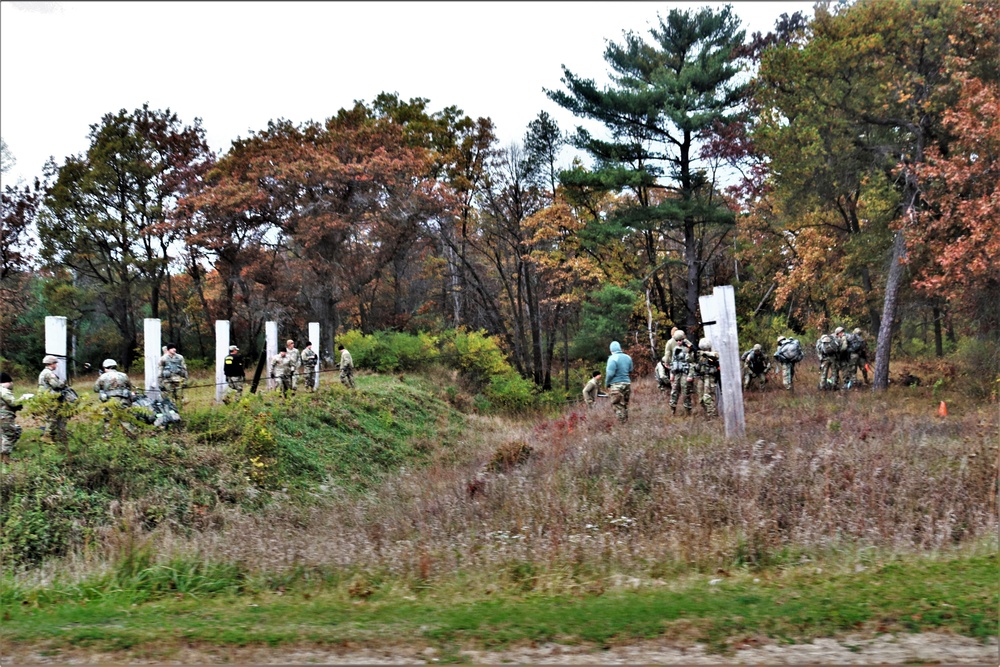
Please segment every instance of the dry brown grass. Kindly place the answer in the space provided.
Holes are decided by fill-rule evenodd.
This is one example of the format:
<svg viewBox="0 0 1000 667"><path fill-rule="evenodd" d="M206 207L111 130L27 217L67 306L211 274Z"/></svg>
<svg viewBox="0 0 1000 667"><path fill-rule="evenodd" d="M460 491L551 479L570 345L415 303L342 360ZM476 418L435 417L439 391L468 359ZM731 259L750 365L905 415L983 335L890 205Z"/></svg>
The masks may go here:
<svg viewBox="0 0 1000 667"><path fill-rule="evenodd" d="M531 587L542 588L612 572L630 572L655 577L687 571L798 561L872 548L890 552L929 552L977 542L996 532L998 406L954 403L948 419L935 417L936 399L931 390L896 387L877 397L863 390L822 395L805 386L792 395L776 389L746 396L747 440L728 443L722 436L722 424L699 416L668 419L664 397L649 379L636 383L629 424L618 426L606 402L589 412L569 407L561 417L532 424L482 416L471 417L467 457L444 452L428 466L400 472L364 499L333 495L323 507L306 512L288 507L276 508L263 517L228 515L224 531L204 532L189 540L164 535L159 548L167 552L196 550L202 557L241 562L268 572L299 566L335 567L397 575L423 581L456 573L530 573ZM491 473L490 462L512 442L530 447L531 456Z"/></svg>

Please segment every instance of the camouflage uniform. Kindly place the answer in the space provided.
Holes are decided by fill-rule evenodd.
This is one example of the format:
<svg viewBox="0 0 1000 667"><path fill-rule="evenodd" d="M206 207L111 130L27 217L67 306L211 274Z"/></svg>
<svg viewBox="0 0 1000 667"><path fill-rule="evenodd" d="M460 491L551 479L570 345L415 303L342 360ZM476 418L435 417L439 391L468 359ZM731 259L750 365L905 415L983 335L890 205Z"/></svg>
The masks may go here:
<svg viewBox="0 0 1000 667"><path fill-rule="evenodd" d="M661 358L654 368L654 372L657 382L658 388L661 393L668 393L670 389L670 374L667 366Z"/></svg>
<svg viewBox="0 0 1000 667"><path fill-rule="evenodd" d="M694 351L690 343L685 338L683 344L679 342L672 350L671 373L671 392L669 402L670 409L675 413L679 398L683 395L683 405L689 414L692 409L692 397L695 387L695 380L693 359Z"/></svg>
<svg viewBox="0 0 1000 667"><path fill-rule="evenodd" d="M132 393L134 388L127 375L112 368L105 368L94 385L94 391L98 392L102 402L114 399L124 408L130 408L132 404ZM105 438L110 430L112 413L110 409L103 408ZM135 428L130 424L122 422L121 426L129 436L136 436Z"/></svg>
<svg viewBox="0 0 1000 667"><path fill-rule="evenodd" d="M341 357L339 366L340 370L340 379L341 383L350 388L355 388L354 377L354 369L352 357L347 349L341 349Z"/></svg>
<svg viewBox="0 0 1000 667"><path fill-rule="evenodd" d="M21 427L15 423L16 412L20 407L12 391L7 387L0 385L0 451L5 457L11 453L14 445L21 435Z"/></svg>
<svg viewBox="0 0 1000 667"><path fill-rule="evenodd" d="M593 377L585 386L582 393L584 401L587 407L594 407L599 391L599 376L597 377Z"/></svg>
<svg viewBox="0 0 1000 667"><path fill-rule="evenodd" d="M292 370L291 381L291 388L293 392L297 391L298 379L301 364L300 351L292 344L290 347L286 342L286 347L285 349L286 355L290 362Z"/></svg>
<svg viewBox="0 0 1000 667"><path fill-rule="evenodd" d="M67 386L65 382L61 380L54 370L47 367L41 371L38 380L38 393L46 393L60 394L63 389ZM65 417L50 412L47 416L47 422L46 431L50 439L65 442L67 438L66 427L67 421Z"/></svg>
<svg viewBox="0 0 1000 667"><path fill-rule="evenodd" d="M168 353L161 357L159 364L161 384L161 390L172 397L175 404L179 407L183 401L183 389L186 379L190 376L183 356L175 352L171 353L168 349Z"/></svg>
<svg viewBox="0 0 1000 667"><path fill-rule="evenodd" d="M840 353L846 350L846 340L841 336L831 335L838 348L837 351L829 352L825 352L821 349L822 337L817 341L816 348L817 353L820 359L820 367L819 390L835 390L840 388L840 374L842 363L840 359Z"/></svg>
<svg viewBox="0 0 1000 667"><path fill-rule="evenodd" d="M280 352L272 358L270 365L270 376L278 381L278 387L281 391L283 395L292 388L292 383L294 375L294 367L291 360L287 355Z"/></svg>
<svg viewBox="0 0 1000 667"><path fill-rule="evenodd" d="M751 383L754 379L758 380L759 389L763 390L766 385L766 377L769 366L760 345L755 345L752 349L742 355L743 369L743 386L744 390L749 389Z"/></svg>
<svg viewBox="0 0 1000 667"><path fill-rule="evenodd" d="M128 377L125 373L112 369L105 369L94 385L94 391L99 393L102 401L113 398L117 400L122 407L129 408L132 404L132 393L134 389L133 385Z"/></svg>
<svg viewBox="0 0 1000 667"><path fill-rule="evenodd" d="M854 351L849 353L849 360L844 371L844 381L853 383L857 378L858 371L860 371L865 385L869 384L867 365L868 361L867 356L867 343L861 334L860 329L855 329L852 335L860 339L860 347Z"/></svg>
<svg viewBox="0 0 1000 667"><path fill-rule="evenodd" d="M311 346L308 346L301 351L300 357L303 380L308 391L313 391L316 386L317 370L316 363L319 355L313 350Z"/></svg>
<svg viewBox="0 0 1000 667"><path fill-rule="evenodd" d="M697 362L692 364L699 382L700 403L705 407L707 417L717 417L717 410L715 402L715 394L718 381L719 365L719 353L710 349L706 350L702 349L697 352Z"/></svg>
<svg viewBox="0 0 1000 667"><path fill-rule="evenodd" d="M802 350L796 339L783 337L778 338L778 345L773 356L781 368L784 388L789 391L793 390L793 383L795 366L799 361L788 361L785 356L790 358L800 356L794 353L795 350Z"/></svg>

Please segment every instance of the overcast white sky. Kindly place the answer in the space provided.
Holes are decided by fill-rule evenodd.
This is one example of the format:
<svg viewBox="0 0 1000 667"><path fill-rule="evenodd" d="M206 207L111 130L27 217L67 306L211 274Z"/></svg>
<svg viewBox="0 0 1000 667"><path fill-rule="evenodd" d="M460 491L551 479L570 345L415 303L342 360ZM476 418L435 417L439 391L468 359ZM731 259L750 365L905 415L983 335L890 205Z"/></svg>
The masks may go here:
<svg viewBox="0 0 1000 667"><path fill-rule="evenodd" d="M3 181L32 180L51 154L60 165L66 156L86 151L88 128L108 112L137 109L145 102L158 109L171 108L186 125L200 116L211 148L222 154L234 139L265 127L270 119L285 118L295 122L326 119L356 100L370 101L381 91L428 99L431 112L455 104L471 117L490 116L503 143L522 139L527 124L545 109L568 131L578 122L544 95L543 88L559 89L563 63L576 74L604 82L607 70L603 55L606 40L620 41L624 30L648 35L648 28L672 8L722 7L720 2L15 2L6 0L0 3L0 132L17 162ZM748 33L770 31L779 15L800 10L811 16L812 2L732 2Z"/></svg>

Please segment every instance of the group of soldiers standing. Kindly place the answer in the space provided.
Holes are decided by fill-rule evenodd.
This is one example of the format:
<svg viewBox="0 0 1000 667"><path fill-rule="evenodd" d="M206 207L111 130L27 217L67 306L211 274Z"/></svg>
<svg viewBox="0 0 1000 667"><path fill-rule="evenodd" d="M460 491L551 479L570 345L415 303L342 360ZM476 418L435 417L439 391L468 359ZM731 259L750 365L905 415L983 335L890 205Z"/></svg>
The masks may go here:
<svg viewBox="0 0 1000 667"><path fill-rule="evenodd" d="M310 392L316 387L318 354L309 341L303 350L296 349L294 341L289 338L285 348L272 358L270 366L270 377L278 381L283 395L289 390L296 391L300 376ZM32 396L28 394L17 399L13 393L13 378L4 371L0 376L0 461L8 463L14 444L20 437L23 430L15 422L17 412L24 408L23 400ZM134 386L127 374L118 370L115 359L105 359L93 388L103 403L111 401L125 408L131 408L136 397ZM183 392L190 375L184 357L177 352L177 346L171 343L164 346L159 362L159 377L163 396L172 398L176 407L185 402ZM47 354L42 360L43 368L38 378L38 394L57 394L59 403L75 399L75 393L57 373L58 357ZM245 364L237 345L231 345L224 361L224 372L228 389L225 400L242 397L245 381ZM48 442L67 442L66 426L67 419L57 404L48 413L42 439ZM354 365L350 352L340 345L340 381L349 388L354 388ZM106 435L112 411L105 408Z"/></svg>
<svg viewBox="0 0 1000 667"><path fill-rule="evenodd" d="M682 330L672 326L670 338L666 344L663 356L656 365L655 374L660 392L669 394L668 404L674 416L680 402L689 416L693 410L693 397L697 395L707 417L717 417L715 395L720 377L719 355L708 338L701 338L696 347ZM820 363L819 390L849 389L856 384L858 370L862 375L864 384L868 384L867 344L859 328L848 334L843 327L838 327L833 334L823 334L815 344ZM630 375L632 368L632 359L622 352L620 344L616 341L611 343L604 383L618 419L622 424L628 420L628 407L631 391ZM796 366L805 357L802 345L795 337L779 336L773 356L785 390L792 391ZM743 389L747 390L754 386L763 389L772 364L760 344L756 344L741 356ZM599 396L601 373L595 371L583 390L583 399L587 406L593 406Z"/></svg>
<svg viewBox="0 0 1000 667"><path fill-rule="evenodd" d="M670 337L666 344L664 353L655 370L660 391L665 394L669 388L669 406L672 414L676 414L677 406L680 401L689 416L693 411L693 396L698 395L700 405L704 406L706 416L713 417L717 415L717 408L715 402L715 392L720 378L719 355L708 338L701 338L696 346L687 338L684 331L676 327L672 327Z"/></svg>
<svg viewBox="0 0 1000 667"><path fill-rule="evenodd" d="M308 391L313 391L317 384L318 371L317 367L318 355L313 349L311 340L301 351L296 348L294 340L288 339L285 345L269 362L269 377L276 381L283 396L289 391L296 392L301 377ZM339 345L340 357L339 366L341 383L350 388L354 389L354 367L352 357L343 345Z"/></svg>

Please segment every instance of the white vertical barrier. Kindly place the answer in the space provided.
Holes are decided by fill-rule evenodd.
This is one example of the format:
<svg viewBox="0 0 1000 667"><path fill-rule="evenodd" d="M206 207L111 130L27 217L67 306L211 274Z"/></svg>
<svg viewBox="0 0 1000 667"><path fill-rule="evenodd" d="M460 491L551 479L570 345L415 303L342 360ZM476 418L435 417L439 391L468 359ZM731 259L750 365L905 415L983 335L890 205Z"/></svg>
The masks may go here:
<svg viewBox="0 0 1000 667"><path fill-rule="evenodd" d="M720 338L719 331L720 309L721 301L714 295L699 296L699 302L702 322L704 331L703 335L711 341L715 351L720 351ZM720 386L718 408L720 414L724 414L725 408L725 396L721 389L721 379ZM691 341L697 345L699 341Z"/></svg>
<svg viewBox="0 0 1000 667"><path fill-rule="evenodd" d="M314 390L318 389L320 380L319 369L320 359L318 351L322 348L320 338L320 325L317 321L308 323L309 340L313 345L313 350L317 352L317 357L314 365L315 379L313 388Z"/></svg>
<svg viewBox="0 0 1000 667"><path fill-rule="evenodd" d="M160 397L159 386L159 362L162 355L161 330L161 320L156 318L144 318L144 365L145 379L144 386L146 395L155 400Z"/></svg>
<svg viewBox="0 0 1000 667"><path fill-rule="evenodd" d="M718 324L719 339L713 342L720 355L720 363L721 385L723 397L723 415L725 422L725 431L728 438L745 438L745 421L740 368L740 358L736 314L734 288L729 285L715 287L713 291L719 315Z"/></svg>
<svg viewBox="0 0 1000 667"><path fill-rule="evenodd" d="M45 354L57 357L58 365L55 372L64 383L67 379L67 318L62 316L45 316Z"/></svg>
<svg viewBox="0 0 1000 667"><path fill-rule="evenodd" d="M265 367L264 371L267 375L267 389L272 390L276 388L276 382L270 376L270 367L271 359L278 354L278 342L277 323L273 321L265 321L266 355Z"/></svg>
<svg viewBox="0 0 1000 667"><path fill-rule="evenodd" d="M225 357L229 355L230 337L230 322L227 320L216 320L215 326L216 330L216 402L222 402L226 390L225 367Z"/></svg>

